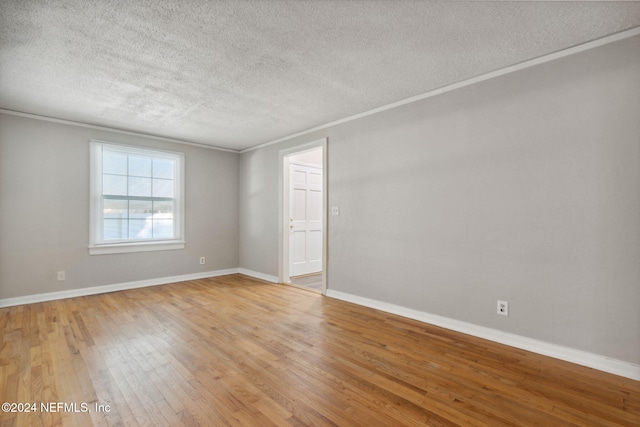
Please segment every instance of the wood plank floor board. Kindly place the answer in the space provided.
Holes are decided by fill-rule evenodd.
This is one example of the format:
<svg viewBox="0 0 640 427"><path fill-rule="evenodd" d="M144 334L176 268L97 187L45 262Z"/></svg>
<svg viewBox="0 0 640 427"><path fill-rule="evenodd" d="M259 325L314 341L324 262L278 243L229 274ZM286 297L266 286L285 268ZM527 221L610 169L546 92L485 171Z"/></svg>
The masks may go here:
<svg viewBox="0 0 640 427"><path fill-rule="evenodd" d="M512 366L517 367L517 358L511 357L511 360L508 360L507 356L503 356L498 359L496 358L496 354L488 354L488 356L482 356L483 352L479 349L471 354L464 354L470 352L464 351L460 352L462 356L452 356L460 360L471 368L471 372L476 371L481 372L470 363L468 362L476 363L481 362L482 366L483 364L482 370L483 376L486 371L488 365L487 361L496 360L503 360L496 366L489 368L499 373L504 370L503 368L508 364ZM576 391L579 392L585 392L591 389L591 387L588 389L569 390L567 393L571 396L574 396ZM471 379L468 375L464 380L468 383ZM456 377L461 373L456 372ZM569 384L575 384L575 380ZM557 383L557 378L553 380ZM625 420L628 422L630 420ZM599 396L599 400L601 399ZM591 405L590 403L587 404Z"/></svg>
<svg viewBox="0 0 640 427"><path fill-rule="evenodd" d="M375 370L366 359L362 359L357 355L352 355L341 352L341 346L330 351L333 359L337 359L333 366L336 370L335 374L345 378L351 392L356 394L356 398L362 394L368 398L387 400L390 393L399 397L414 405L418 406L423 409L423 414L430 418L436 418L450 425L488 425L481 421L482 417L470 418L462 411L455 410L449 406L456 400L448 393L439 392L435 394L436 389L430 386L416 387L396 378L389 380L386 375Z"/></svg>
<svg viewBox="0 0 640 427"><path fill-rule="evenodd" d="M1 413L0 426L314 426L640 426L640 382L634 381L364 307L324 297L308 290L265 282L238 274L220 277L0 309L0 401L5 402L61 402L111 405L111 412L75 412Z"/></svg>
<svg viewBox="0 0 640 427"><path fill-rule="evenodd" d="M485 374L488 364L484 363L481 369L478 365L477 356L472 359L463 357L456 357L465 365L462 369L453 362L444 376L437 373L438 369L432 374L440 378L439 384L446 386L437 391L441 394L454 392L453 396L456 402L466 401L470 396L457 394L462 390L473 390L476 395L474 399L476 404L484 402L483 406L500 409L502 414L512 413L511 422L515 422L519 419L526 418L526 412L530 412L529 408L524 409L525 414L519 414L517 410L523 397L515 395L513 399L504 399L504 394L493 392L482 384L486 382ZM391 372L391 377L409 381L416 373L407 373L406 367L402 369ZM499 374L497 385L504 384L502 391L510 391L505 387L513 387L519 381L506 381ZM371 355L364 356L380 370L386 370L385 365L375 362ZM537 408L543 411L552 409L553 405ZM448 375L453 382L449 381L441 382ZM500 373L500 368L492 367L489 368ZM454 384L459 383L465 386L461 389ZM560 420L556 420L554 424L559 425L563 424ZM501 363L497 366L504 367L505 363ZM397 352L395 356L401 356ZM546 422L551 423L552 419ZM538 413L537 417L542 416Z"/></svg>
<svg viewBox="0 0 640 427"><path fill-rule="evenodd" d="M248 354L242 355L238 354L237 359L245 377L264 393L293 415L296 420L306 425L335 425L323 414L327 409L319 406L315 400L311 397L312 391L302 387L296 379L286 375L286 368L278 367L269 367L265 369L257 359ZM337 419L342 414L333 414Z"/></svg>

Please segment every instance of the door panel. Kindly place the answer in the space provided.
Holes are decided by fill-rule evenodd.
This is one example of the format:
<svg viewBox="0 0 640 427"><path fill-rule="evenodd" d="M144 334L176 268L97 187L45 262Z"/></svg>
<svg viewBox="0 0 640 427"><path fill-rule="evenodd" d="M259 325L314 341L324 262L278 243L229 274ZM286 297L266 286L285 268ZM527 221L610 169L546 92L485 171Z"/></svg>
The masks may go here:
<svg viewBox="0 0 640 427"><path fill-rule="evenodd" d="M291 217L294 221L305 221L307 216L307 191L302 188L293 188L292 210Z"/></svg>
<svg viewBox="0 0 640 427"><path fill-rule="evenodd" d="M297 184L306 184L307 178L307 172L305 171L293 171L292 178L293 176L293 182Z"/></svg>
<svg viewBox="0 0 640 427"><path fill-rule="evenodd" d="M294 264L304 264L306 261L306 243L307 237L305 231L294 231L292 234L292 260Z"/></svg>
<svg viewBox="0 0 640 427"><path fill-rule="evenodd" d="M291 163L290 168L290 228L290 276L294 276L314 273L322 271L322 212L323 208L322 185L322 168Z"/></svg>
<svg viewBox="0 0 640 427"><path fill-rule="evenodd" d="M310 171L308 176L309 178L309 183L314 186L318 186L322 187L322 171Z"/></svg>
<svg viewBox="0 0 640 427"><path fill-rule="evenodd" d="M309 233L309 262L316 263L321 262L322 252L322 230L314 230Z"/></svg>
<svg viewBox="0 0 640 427"><path fill-rule="evenodd" d="M311 221L322 221L322 191L311 190L307 192L307 196L309 199L308 204L309 208L307 216L307 219Z"/></svg>

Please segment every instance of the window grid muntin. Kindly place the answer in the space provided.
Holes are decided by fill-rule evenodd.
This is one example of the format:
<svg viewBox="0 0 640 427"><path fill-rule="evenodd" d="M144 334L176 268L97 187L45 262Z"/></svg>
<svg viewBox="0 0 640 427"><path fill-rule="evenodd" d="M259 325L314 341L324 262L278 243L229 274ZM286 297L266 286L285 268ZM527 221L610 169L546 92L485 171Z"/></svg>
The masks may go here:
<svg viewBox="0 0 640 427"><path fill-rule="evenodd" d="M136 154L124 151L110 149L102 145L101 167L102 183L101 193L102 201L101 205L102 209L101 217L102 225L100 232L102 241L110 243L127 242L137 242L167 240L175 239L177 234L176 207L177 201L175 197L176 191L176 159L146 154ZM144 222L150 222L151 237L131 238L131 201L144 201L150 201L152 206L149 217L144 218ZM105 158L107 153L112 154L119 154L126 157L126 175L115 173L105 173ZM126 201L127 205L126 211L126 218L107 218L105 215L104 200L117 200ZM104 176L120 176L125 178L126 182L125 188L127 194L105 194L104 187ZM129 177L149 179L151 196L130 196ZM130 157L149 158L150 168L149 176L130 174ZM106 238L106 224L113 221L125 221L126 237L110 239ZM154 197L154 180L171 181L173 197ZM174 178L154 177L154 160L171 163L170 175ZM172 202L171 218L156 218L154 206L156 202ZM161 234L159 221L171 221L171 231L169 236ZM142 221L142 218L133 218L133 221Z"/></svg>

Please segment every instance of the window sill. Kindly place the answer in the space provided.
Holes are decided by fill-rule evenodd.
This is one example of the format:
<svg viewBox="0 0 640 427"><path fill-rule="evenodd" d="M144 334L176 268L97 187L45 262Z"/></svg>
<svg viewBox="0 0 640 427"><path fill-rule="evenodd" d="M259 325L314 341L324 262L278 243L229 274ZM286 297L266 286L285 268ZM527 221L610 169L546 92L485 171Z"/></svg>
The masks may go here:
<svg viewBox="0 0 640 427"><path fill-rule="evenodd" d="M126 253L145 252L154 251L175 250L184 249L185 243L184 241L158 241L156 242L147 242L123 243L113 244L93 245L89 246L89 255L95 255Z"/></svg>

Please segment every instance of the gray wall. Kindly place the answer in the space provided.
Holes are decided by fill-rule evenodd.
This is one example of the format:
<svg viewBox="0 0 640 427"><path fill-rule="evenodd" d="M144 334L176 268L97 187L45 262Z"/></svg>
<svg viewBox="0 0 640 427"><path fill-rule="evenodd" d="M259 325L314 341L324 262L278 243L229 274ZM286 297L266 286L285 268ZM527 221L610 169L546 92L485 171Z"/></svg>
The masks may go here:
<svg viewBox="0 0 640 427"><path fill-rule="evenodd" d="M240 155L177 144L139 137L0 114L0 298L5 298L238 267L272 275L278 275L278 150L329 137L329 205L341 206L341 216L329 218L329 288L640 364L640 61L640 37L635 37L277 144ZM186 250L176 251L88 256L89 140L93 138L186 153ZM496 299L510 301L510 317L495 316ZM66 282L56 282L57 270L67 270ZM208 257L206 266L198 265L200 255Z"/></svg>
<svg viewBox="0 0 640 427"><path fill-rule="evenodd" d="M238 154L230 153L116 133L0 114L0 298L5 298L210 271L238 267ZM184 152L186 168L186 220L185 225L186 241L185 250L89 256L89 141L93 138L119 143ZM66 270L66 281L58 283L56 273L60 270ZM207 263L201 266L198 259L205 255Z"/></svg>
<svg viewBox="0 0 640 427"><path fill-rule="evenodd" d="M243 154L240 163L240 267L273 275L278 275L278 150L324 137L329 137L329 205L341 207L341 216L329 218L328 288L640 364L640 114L640 37L634 37L350 122ZM510 301L510 317L495 315L497 298Z"/></svg>

